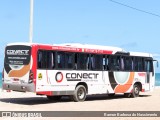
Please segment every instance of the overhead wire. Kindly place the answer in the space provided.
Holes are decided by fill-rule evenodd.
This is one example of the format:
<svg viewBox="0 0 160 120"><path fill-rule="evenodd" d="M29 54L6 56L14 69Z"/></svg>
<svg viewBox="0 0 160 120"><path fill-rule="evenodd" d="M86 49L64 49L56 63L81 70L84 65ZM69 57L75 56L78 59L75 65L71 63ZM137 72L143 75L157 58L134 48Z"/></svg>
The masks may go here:
<svg viewBox="0 0 160 120"><path fill-rule="evenodd" d="M160 15L150 12L140 9L139 9L135 7L133 7L123 3L115 1L116 0L109 0L109 1L114 3L117 4L118 4L122 6L127 7L134 10L148 14L153 16L158 17L160 18Z"/></svg>

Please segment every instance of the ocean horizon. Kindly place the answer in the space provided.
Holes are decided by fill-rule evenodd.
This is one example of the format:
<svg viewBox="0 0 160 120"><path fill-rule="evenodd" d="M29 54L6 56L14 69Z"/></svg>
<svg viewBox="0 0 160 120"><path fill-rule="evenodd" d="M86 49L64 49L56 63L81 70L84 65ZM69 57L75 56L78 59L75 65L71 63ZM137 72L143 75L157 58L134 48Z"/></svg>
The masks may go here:
<svg viewBox="0 0 160 120"><path fill-rule="evenodd" d="M155 73L155 80L156 78L155 82L155 86L160 86L160 73ZM2 73L0 73L0 88L2 88Z"/></svg>

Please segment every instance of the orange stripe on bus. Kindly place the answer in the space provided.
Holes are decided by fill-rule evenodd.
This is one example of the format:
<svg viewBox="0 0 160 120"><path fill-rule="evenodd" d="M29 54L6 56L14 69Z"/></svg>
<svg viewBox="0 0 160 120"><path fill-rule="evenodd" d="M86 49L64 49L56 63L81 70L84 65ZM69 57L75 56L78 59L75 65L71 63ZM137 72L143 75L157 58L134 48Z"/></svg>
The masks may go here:
<svg viewBox="0 0 160 120"><path fill-rule="evenodd" d="M130 72L130 76L127 83L123 85L119 85L114 89L115 93L125 93L131 86L133 82L134 78L134 72Z"/></svg>
<svg viewBox="0 0 160 120"><path fill-rule="evenodd" d="M29 73L30 68L30 64L26 65L25 65L19 70L11 70L9 73L9 77L23 77L28 71Z"/></svg>

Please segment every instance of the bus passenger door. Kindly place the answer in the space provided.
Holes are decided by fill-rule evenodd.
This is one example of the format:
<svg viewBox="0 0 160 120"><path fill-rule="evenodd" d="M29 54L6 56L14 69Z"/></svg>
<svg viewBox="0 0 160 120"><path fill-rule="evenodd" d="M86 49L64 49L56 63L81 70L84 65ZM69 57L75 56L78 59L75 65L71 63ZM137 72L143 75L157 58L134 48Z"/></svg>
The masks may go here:
<svg viewBox="0 0 160 120"><path fill-rule="evenodd" d="M155 77L154 79L154 73L153 64L151 60L147 61L146 62L146 81L145 79L146 86L145 90L149 90L149 91L153 89L154 87L154 81Z"/></svg>

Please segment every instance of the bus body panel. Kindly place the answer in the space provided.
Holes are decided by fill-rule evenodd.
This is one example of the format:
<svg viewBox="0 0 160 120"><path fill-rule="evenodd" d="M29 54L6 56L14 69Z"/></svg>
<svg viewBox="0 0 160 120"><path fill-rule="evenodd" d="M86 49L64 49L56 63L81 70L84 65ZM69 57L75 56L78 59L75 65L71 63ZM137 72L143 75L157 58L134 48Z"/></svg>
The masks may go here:
<svg viewBox="0 0 160 120"><path fill-rule="evenodd" d="M106 93L107 89L107 87L104 80L102 78L102 72L98 71L77 71L73 70L69 71L63 70L37 70L37 81L36 90L37 92L46 91L74 91L76 87L77 84L81 82L82 83L86 83L88 87L88 94L99 94Z"/></svg>
<svg viewBox="0 0 160 120"><path fill-rule="evenodd" d="M149 90L148 85L149 87L149 83L146 83L146 73L144 72L108 72L106 71L102 73L98 71L78 71L72 70L74 71L58 70L38 70L37 73L37 84L36 91L39 92L48 91L52 91L54 96L54 92L71 91L72 91L71 94L73 93L78 83L82 82L86 83L88 90L88 94L103 94L122 93L131 93L133 88L133 85L137 82L139 82L142 86L142 92L147 91ZM88 79L78 79L78 77L82 77L84 74L85 75L84 77L87 77L87 75L91 75L89 77L92 79L87 78ZM95 80L95 76L96 74L96 78Z"/></svg>

